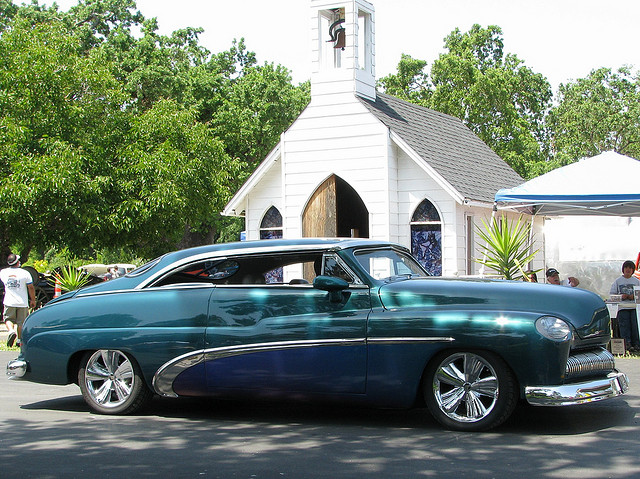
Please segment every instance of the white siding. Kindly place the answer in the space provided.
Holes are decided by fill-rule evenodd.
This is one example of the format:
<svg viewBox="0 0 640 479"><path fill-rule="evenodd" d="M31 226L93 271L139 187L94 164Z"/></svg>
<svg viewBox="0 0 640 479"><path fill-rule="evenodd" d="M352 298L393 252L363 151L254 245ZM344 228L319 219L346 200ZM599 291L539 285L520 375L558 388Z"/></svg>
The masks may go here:
<svg viewBox="0 0 640 479"><path fill-rule="evenodd" d="M283 171L284 197L285 210L283 212L286 237L301 237L302 213L312 193L332 174L339 176L353 187L366 205L370 215L370 237L388 238L387 200L380 192L387 191L387 154L388 130L370 114L355 96L351 95L351 102L338 104L312 103L283 136L282 149L286 158Z"/></svg>
<svg viewBox="0 0 640 479"><path fill-rule="evenodd" d="M260 235L259 231L262 218L268 209L274 205L283 215L282 189L281 160L275 162L269 170L264 176L257 187L252 190L247 196L246 200L245 221L245 228L248 240L260 239Z"/></svg>
<svg viewBox="0 0 640 479"><path fill-rule="evenodd" d="M457 217L458 207L456 201L441 188L439 184L407 155L401 151L398 156L398 208L398 242L409 248L411 247L410 224L412 215L417 206L425 199L433 203L440 214L442 225L442 246L443 276L458 274L458 267L457 232L459 228Z"/></svg>

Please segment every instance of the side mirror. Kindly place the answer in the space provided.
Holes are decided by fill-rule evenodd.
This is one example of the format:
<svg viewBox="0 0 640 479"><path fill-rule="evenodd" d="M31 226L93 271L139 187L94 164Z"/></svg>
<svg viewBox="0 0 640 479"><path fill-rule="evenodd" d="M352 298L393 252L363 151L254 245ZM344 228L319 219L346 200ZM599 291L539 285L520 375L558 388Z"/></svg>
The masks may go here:
<svg viewBox="0 0 640 479"><path fill-rule="evenodd" d="M343 302L343 294L340 294L349 288L349 283L341 278L329 276L317 276L313 282L313 287L328 292L329 296L331 302Z"/></svg>

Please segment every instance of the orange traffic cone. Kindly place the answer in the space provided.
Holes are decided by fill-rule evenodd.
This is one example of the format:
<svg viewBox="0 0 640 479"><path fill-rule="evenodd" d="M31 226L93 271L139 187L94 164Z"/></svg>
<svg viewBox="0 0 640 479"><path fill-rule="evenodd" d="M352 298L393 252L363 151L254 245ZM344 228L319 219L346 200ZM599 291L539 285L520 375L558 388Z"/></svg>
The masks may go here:
<svg viewBox="0 0 640 479"><path fill-rule="evenodd" d="M56 279L55 285L54 288L54 298L56 298L60 296L61 294L61 285L60 281Z"/></svg>

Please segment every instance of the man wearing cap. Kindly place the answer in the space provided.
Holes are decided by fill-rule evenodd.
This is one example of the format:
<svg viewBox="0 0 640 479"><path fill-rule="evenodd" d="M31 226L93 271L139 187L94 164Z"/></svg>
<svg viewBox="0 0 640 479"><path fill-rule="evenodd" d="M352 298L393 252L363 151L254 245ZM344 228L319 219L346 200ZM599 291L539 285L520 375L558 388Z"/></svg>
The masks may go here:
<svg viewBox="0 0 640 479"><path fill-rule="evenodd" d="M35 308L36 304L35 295L35 290L30 273L20 267L20 256L12 253L8 255L7 260L8 267L0 270L0 279L4 284L5 289L3 319L8 330L9 334L7 344L10 348L20 336L22 325L28 314L29 307Z"/></svg>
<svg viewBox="0 0 640 479"><path fill-rule="evenodd" d="M550 268L546 270L547 283L566 286L576 287L581 283L578 279L574 277L570 277L566 280L561 281L559 277L559 273L557 269L553 268Z"/></svg>

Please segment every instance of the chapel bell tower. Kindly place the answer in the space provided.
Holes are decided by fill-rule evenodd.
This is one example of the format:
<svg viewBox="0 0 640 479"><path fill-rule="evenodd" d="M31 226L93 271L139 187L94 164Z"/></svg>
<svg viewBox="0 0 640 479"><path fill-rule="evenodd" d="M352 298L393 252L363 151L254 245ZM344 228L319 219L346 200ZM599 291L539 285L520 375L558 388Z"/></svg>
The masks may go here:
<svg viewBox="0 0 640 479"><path fill-rule="evenodd" d="M312 100L327 95L355 93L363 97L375 100L375 51L374 8L372 4L364 0L311 0L312 16L312 53L313 57L311 85Z"/></svg>

